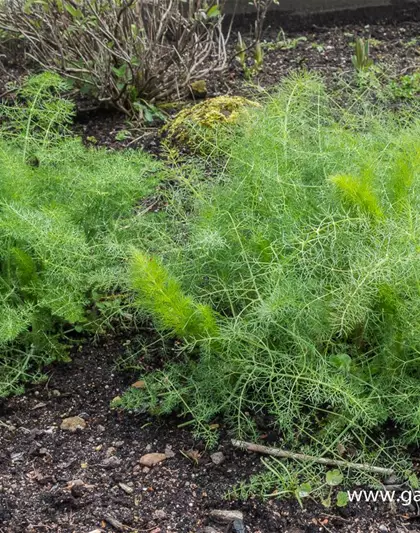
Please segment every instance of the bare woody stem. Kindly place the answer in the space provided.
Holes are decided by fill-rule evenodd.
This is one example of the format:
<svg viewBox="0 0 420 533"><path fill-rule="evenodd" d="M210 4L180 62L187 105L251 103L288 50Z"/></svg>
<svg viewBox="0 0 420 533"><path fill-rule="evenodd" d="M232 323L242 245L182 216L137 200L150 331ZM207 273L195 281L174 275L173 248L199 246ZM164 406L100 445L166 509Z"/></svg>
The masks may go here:
<svg viewBox="0 0 420 533"><path fill-rule="evenodd" d="M305 454L292 452L282 449L267 447L265 446L238 440L232 439L231 443L235 447L248 451L259 453L276 457L291 459L304 462L314 462L314 463L346 468L389 476L396 473L393 469L374 466L367 464L349 462L344 460L337 460L330 458L312 456Z"/></svg>

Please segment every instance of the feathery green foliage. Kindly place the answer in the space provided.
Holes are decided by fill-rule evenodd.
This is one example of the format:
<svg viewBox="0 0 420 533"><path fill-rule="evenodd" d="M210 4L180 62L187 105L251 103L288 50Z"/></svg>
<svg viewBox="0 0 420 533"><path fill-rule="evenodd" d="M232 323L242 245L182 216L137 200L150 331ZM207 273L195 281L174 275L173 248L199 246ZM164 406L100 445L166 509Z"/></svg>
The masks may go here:
<svg viewBox="0 0 420 533"><path fill-rule="evenodd" d="M99 330L113 318L123 317L129 321L131 312L127 309L131 293L126 292L127 264L131 247L143 243L143 214L139 201L153 190L160 173L160 165L145 154L132 151L113 153L97 149L86 149L78 139L68 137L60 141L59 136L66 124L44 112L45 95L42 90L38 99L25 99L28 108L11 111L11 119L0 136L0 396L19 391L22 381L36 375L41 364L64 355L66 335L71 330ZM47 108L67 109L67 103L50 100ZM36 165L24 154L29 146ZM60 118L68 117L67 111ZM8 135L13 130L13 139Z"/></svg>
<svg viewBox="0 0 420 533"><path fill-rule="evenodd" d="M37 75L28 77L16 90L13 100L0 103L1 134L2 138L18 141L24 140L24 157L27 150L41 145L45 146L51 143L57 142L70 133L70 128L75 112L75 106L71 101L63 98L63 94L68 88L66 81L56 74L49 72L44 72Z"/></svg>
<svg viewBox="0 0 420 533"><path fill-rule="evenodd" d="M344 199L354 206L363 209L368 213L375 217L379 217L383 216L378 200L375 195L374 191L371 190L369 180L364 176L360 178L354 176L341 174L341 175L332 176L330 180L337 188L341 193Z"/></svg>
<svg viewBox="0 0 420 533"><path fill-rule="evenodd" d="M259 418L268 417L274 430L278 431L284 446L306 450L312 454L338 456L337 446L355 450L360 461L378 447L374 437L390 423L398 427L398 436L371 457L372 462L393 463L390 447L420 441L420 374L419 369L420 337L420 122L407 112L398 116L377 107L355 93L346 109L330 97L321 81L307 74L289 78L261 110L254 110L230 140L225 171L215 183L201 182L193 212L187 214L161 251L167 271L159 275L177 282L198 303L212 308L219 326L212 338L184 338L184 346L194 346L200 357L184 354L183 359L145 378L147 389L129 391L121 403L131 409L149 404L154 412L167 412L174 409L194 417L199 433L221 413L238 435L257 438L260 433ZM159 296L148 290L146 306L162 327ZM164 327L178 333L180 316L168 313ZM142 267L135 287L142 293Z"/></svg>
<svg viewBox="0 0 420 533"><path fill-rule="evenodd" d="M133 258L132 273L133 285L139 294L139 304L158 319L160 326L178 336L190 339L198 339L217 334L217 328L211 307L195 303L192 298L184 294L178 281L169 275L165 268L154 259L143 254L136 252Z"/></svg>

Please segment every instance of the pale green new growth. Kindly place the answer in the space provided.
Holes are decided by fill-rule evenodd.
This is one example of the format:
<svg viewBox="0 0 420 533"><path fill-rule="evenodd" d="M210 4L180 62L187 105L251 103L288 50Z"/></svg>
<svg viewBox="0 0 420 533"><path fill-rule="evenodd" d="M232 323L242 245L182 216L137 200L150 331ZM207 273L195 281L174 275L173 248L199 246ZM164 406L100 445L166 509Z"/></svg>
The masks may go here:
<svg viewBox="0 0 420 533"><path fill-rule="evenodd" d="M172 277L158 261L137 251L133 256L132 267L132 275L133 285L139 295L139 304L156 317L160 325L164 330L168 330L181 337L193 340L217 334L217 326L215 321L214 314L209 306L196 303L192 298L184 294L178 281Z"/></svg>
<svg viewBox="0 0 420 533"><path fill-rule="evenodd" d="M342 194L344 199L349 201L350 203L363 209L368 213L375 217L379 218L383 216L383 214L378 200L367 179L363 177L357 177L343 174L341 175L337 175L330 178L331 182L337 187Z"/></svg>

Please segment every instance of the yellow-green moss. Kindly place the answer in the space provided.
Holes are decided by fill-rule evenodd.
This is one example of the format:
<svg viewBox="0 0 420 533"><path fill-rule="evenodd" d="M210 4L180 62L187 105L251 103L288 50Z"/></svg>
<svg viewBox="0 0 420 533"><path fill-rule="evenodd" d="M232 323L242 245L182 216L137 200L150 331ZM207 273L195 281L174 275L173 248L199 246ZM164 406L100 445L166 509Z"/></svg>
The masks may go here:
<svg viewBox="0 0 420 533"><path fill-rule="evenodd" d="M237 123L240 116L248 107L259 107L259 104L240 96L219 96L202 102L184 109L177 114L172 121L165 126L163 130L169 140L173 142L182 143L192 147L197 143L197 135L201 140L217 128L230 125Z"/></svg>
<svg viewBox="0 0 420 533"><path fill-rule="evenodd" d="M192 95L196 98L205 98L207 94L207 85L205 80L198 80L191 83L190 88Z"/></svg>

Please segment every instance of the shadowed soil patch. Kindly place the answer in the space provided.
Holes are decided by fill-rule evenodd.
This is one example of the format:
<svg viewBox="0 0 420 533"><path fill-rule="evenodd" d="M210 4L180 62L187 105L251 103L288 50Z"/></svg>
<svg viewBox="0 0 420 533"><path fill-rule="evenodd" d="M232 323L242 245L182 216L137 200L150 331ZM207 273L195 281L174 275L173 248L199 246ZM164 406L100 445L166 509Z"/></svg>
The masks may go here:
<svg viewBox="0 0 420 533"><path fill-rule="evenodd" d="M179 533L198 532L211 523L209 516L212 509L235 509L244 512L245 532L250 533L313 533L321 531L406 533L420 530L415 506L395 508L389 504L352 504L340 510L327 509L310 501L301 509L297 502L270 500L264 503L253 498L246 502L228 501L223 497L232 486L260 470L260 457L232 449L227 432L222 427L222 437L217 450L207 451L202 442L195 442L190 431L176 427L181 422L174 417L159 421L146 414L125 413L110 409L110 401L138 379L137 375L122 375L115 370L115 362L124 352L124 339L105 338L96 344L87 345L73 355L73 363L51 367L48 382L31 388L25 395L2 401L0 415L0 533L44 532L87 533L94 530L117 531L108 520L113 518L128 527L125 531L153 531L157 533ZM145 453L166 453L169 457L149 470L138 463ZM72 432L60 428L63 419L77 416L86 421L86 427ZM215 465L210 456L215 451L223 452L224 463ZM183 455L192 450L197 452L197 463ZM211 524L222 533L227 527Z"/></svg>

